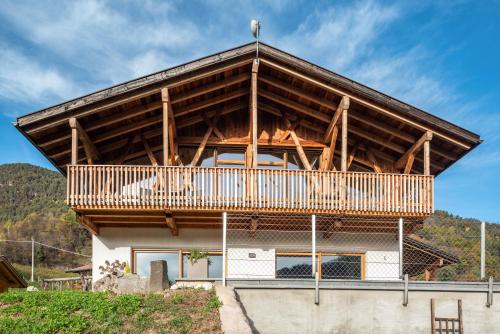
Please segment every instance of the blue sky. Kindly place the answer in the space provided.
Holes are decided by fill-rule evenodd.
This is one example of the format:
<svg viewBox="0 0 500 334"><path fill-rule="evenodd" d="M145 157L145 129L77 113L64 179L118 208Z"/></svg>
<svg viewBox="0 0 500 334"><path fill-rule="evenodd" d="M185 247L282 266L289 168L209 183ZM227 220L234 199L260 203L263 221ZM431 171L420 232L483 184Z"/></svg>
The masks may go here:
<svg viewBox="0 0 500 334"><path fill-rule="evenodd" d="M480 134L485 142L436 179L436 207L462 216L479 218L495 222L500 222L500 76L500 1L423 1L393 2L358 1L140 1L88 1L3 1L0 5L0 163L25 162L52 168L46 160L10 125L15 117L107 86L252 41L248 23L254 16L262 21L262 41L370 86Z"/></svg>

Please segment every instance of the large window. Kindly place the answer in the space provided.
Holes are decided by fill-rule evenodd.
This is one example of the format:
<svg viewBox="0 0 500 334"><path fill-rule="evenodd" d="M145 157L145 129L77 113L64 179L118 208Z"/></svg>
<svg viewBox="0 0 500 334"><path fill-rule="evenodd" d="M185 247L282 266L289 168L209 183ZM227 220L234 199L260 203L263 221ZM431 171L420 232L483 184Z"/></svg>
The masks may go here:
<svg viewBox="0 0 500 334"><path fill-rule="evenodd" d="M312 278L312 256L302 255L292 255L278 255L276 258L276 278ZM316 256L316 263L318 259Z"/></svg>
<svg viewBox="0 0 500 334"><path fill-rule="evenodd" d="M179 277L179 251L164 251L142 250L134 251L134 267L135 273L142 277L150 277L150 262L157 260L165 260L167 263L168 275L168 279L172 285Z"/></svg>
<svg viewBox="0 0 500 334"><path fill-rule="evenodd" d="M221 279L222 277L222 264L223 266L222 257L222 252L209 252L208 263L208 278ZM189 252L184 252L182 260L182 277L187 279L187 274L188 258Z"/></svg>
<svg viewBox="0 0 500 334"><path fill-rule="evenodd" d="M320 273L322 279L363 279L363 266L362 255L357 255L327 254L317 253L316 260L321 265L317 267ZM276 278L312 278L312 259L311 255L300 253L301 254L286 253L276 255Z"/></svg>
<svg viewBox="0 0 500 334"><path fill-rule="evenodd" d="M362 279L362 265L361 256L357 255L322 255L321 274L321 278L326 279Z"/></svg>

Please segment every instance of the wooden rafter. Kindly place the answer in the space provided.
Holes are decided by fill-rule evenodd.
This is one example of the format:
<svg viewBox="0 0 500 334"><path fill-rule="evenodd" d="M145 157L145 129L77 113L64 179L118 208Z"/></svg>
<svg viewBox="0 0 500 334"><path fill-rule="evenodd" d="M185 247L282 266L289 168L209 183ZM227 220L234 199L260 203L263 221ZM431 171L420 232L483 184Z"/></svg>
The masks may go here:
<svg viewBox="0 0 500 334"><path fill-rule="evenodd" d="M265 59L260 60L267 66L292 76L303 81L313 84L313 85L324 89L334 94L341 96L348 96L352 101L357 103L377 112L384 114L424 131L430 131L429 128L405 117L397 114L389 110L350 93L327 84L282 65L277 64L272 61ZM440 132L434 132L434 134L447 141L459 146L464 149L469 150L470 146L456 140Z"/></svg>
<svg viewBox="0 0 500 334"><path fill-rule="evenodd" d="M280 118L283 116L287 117L292 122L298 121L298 125L303 127L314 131L320 133L324 133L324 127L319 126L309 121L305 120L301 118L295 114L288 113L286 112L282 112L277 108L270 106L267 104L260 102L258 108L268 113L276 116Z"/></svg>
<svg viewBox="0 0 500 334"><path fill-rule="evenodd" d="M69 124L72 130L76 128L79 137L83 145L87 158L89 164L93 164L96 161L102 159L97 149L85 130L83 128L75 117L69 119Z"/></svg>
<svg viewBox="0 0 500 334"><path fill-rule="evenodd" d="M132 150L132 145L134 141L137 136L133 134L131 135L130 135L125 144L122 148L122 153L118 158L114 160L114 164L116 165L120 165L123 164L126 159L126 158L130 152L131 148Z"/></svg>
<svg viewBox="0 0 500 334"><path fill-rule="evenodd" d="M347 163L347 169L348 171L356 155L358 148L358 146L354 146L354 148L350 151Z"/></svg>
<svg viewBox="0 0 500 334"><path fill-rule="evenodd" d="M177 128L180 129L199 123L204 122L206 118L214 118L217 112L221 116L243 109L247 107L247 103L239 103L239 102L224 107L221 109L215 110L211 110L204 113L199 113L189 118L177 121Z"/></svg>
<svg viewBox="0 0 500 334"><path fill-rule="evenodd" d="M147 141L142 134L140 137L147 155L150 161L153 166L158 166L158 162Z"/></svg>
<svg viewBox="0 0 500 334"><path fill-rule="evenodd" d="M213 119L211 127L209 126L192 160L190 164L192 166L196 166L203 153L209 138L213 131L214 127L217 123L219 117L217 116Z"/></svg>
<svg viewBox="0 0 500 334"><path fill-rule="evenodd" d="M208 126L213 128L213 131L218 138L223 141L225 140L225 137L218 127L214 125L212 121L207 115L208 114L202 114L202 116Z"/></svg>
<svg viewBox="0 0 500 334"><path fill-rule="evenodd" d="M290 121L285 117L283 117L283 120L287 129L290 129L290 135L292 139L295 144L298 155L303 165L306 170L312 170L312 168L309 162L305 153L298 137L295 132L292 128L292 125Z"/></svg>
<svg viewBox="0 0 500 334"><path fill-rule="evenodd" d="M367 157L370 162L375 173L382 173L383 171L374 153L369 149L366 150Z"/></svg>
<svg viewBox="0 0 500 334"><path fill-rule="evenodd" d="M170 229L172 235L174 236L178 236L179 233L177 223L176 225L175 219L171 214L167 213L165 217L165 222Z"/></svg>
<svg viewBox="0 0 500 334"><path fill-rule="evenodd" d="M78 219L80 224L85 227L88 231L94 235L99 235L99 229L91 220L91 218L87 217L84 215L78 214Z"/></svg>
<svg viewBox="0 0 500 334"><path fill-rule="evenodd" d="M330 122L330 117L326 114L305 106L299 103L295 102L291 100L265 90L259 91L259 95L264 97L277 103L285 106L295 110L301 113L322 121L326 123Z"/></svg>
<svg viewBox="0 0 500 334"><path fill-rule="evenodd" d="M324 140L327 144L329 143L331 139L331 135L333 131L334 127L336 127L338 122L344 111L349 109L350 100L348 97L344 96L341 100L330 122L326 132L325 133Z"/></svg>
<svg viewBox="0 0 500 334"><path fill-rule="evenodd" d="M235 85L245 81L249 79L250 75L248 73L244 73L239 75L234 76L221 81L217 81L213 83L206 85L202 85L201 87L187 91L186 93L177 95L172 98L172 104L179 103L198 96Z"/></svg>
<svg viewBox="0 0 500 334"><path fill-rule="evenodd" d="M428 131L421 136L419 140L414 143L397 161L394 166L398 169L399 169L403 168L406 164L410 156L411 155L415 155L422 147L426 141L430 141L432 138L432 132Z"/></svg>
<svg viewBox="0 0 500 334"><path fill-rule="evenodd" d="M320 163L320 170L329 170L331 169L336 170L336 169L333 163L335 150L338 134L338 128L336 125L333 129L331 136L329 147L325 147L323 150L322 159Z"/></svg>
<svg viewBox="0 0 500 334"><path fill-rule="evenodd" d="M210 106L222 103L231 100L247 95L249 94L248 89L243 88L225 94L216 96L212 98L206 99L196 103L188 105L184 107L176 109L175 117L180 117L190 113L204 109Z"/></svg>

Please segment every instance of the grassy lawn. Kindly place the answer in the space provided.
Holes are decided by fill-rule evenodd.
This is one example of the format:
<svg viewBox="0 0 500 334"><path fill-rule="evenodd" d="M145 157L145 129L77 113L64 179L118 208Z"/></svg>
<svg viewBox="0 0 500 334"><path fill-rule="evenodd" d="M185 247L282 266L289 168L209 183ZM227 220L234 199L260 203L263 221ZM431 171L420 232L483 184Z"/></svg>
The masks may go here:
<svg viewBox="0 0 500 334"><path fill-rule="evenodd" d="M29 292L12 290L0 295L0 333L222 333L218 311L221 304L214 292L196 289L169 291L164 295L127 295L115 296L108 293L75 291L49 291Z"/></svg>

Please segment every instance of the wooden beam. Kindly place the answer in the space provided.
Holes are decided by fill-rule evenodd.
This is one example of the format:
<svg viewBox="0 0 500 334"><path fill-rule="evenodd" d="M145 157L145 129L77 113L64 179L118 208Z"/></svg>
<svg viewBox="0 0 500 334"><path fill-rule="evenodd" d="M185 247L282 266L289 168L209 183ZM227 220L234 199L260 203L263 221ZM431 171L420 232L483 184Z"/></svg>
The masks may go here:
<svg viewBox="0 0 500 334"><path fill-rule="evenodd" d="M78 128L76 127L71 127L71 123L70 122L71 132L71 163L72 165L76 165L78 161L78 152L79 148L78 141Z"/></svg>
<svg viewBox="0 0 500 334"><path fill-rule="evenodd" d="M330 122L330 117L326 114L305 106L291 100L278 95L267 91L263 90L259 91L259 95L280 104L295 110L301 113L322 121L326 123Z"/></svg>
<svg viewBox="0 0 500 334"><path fill-rule="evenodd" d="M362 98L360 98L348 92L317 80L309 76L305 75L281 65L277 64L272 61L265 59L260 60L266 65L281 72L286 73L301 80L312 84L340 96L348 96L351 100L372 110L386 115L424 131L431 131L431 129L407 118L399 115L383 107L377 105ZM455 144L466 150L470 149L471 146L458 141L444 134L437 132L433 132L434 134L447 141Z"/></svg>
<svg viewBox="0 0 500 334"><path fill-rule="evenodd" d="M234 76L221 81L217 81L213 83L206 85L202 85L198 88L194 89L189 89L186 93L177 95L172 97L172 104L174 104L185 101L192 98L208 93L221 89L229 87L247 80L251 77L248 73L244 73L239 75Z"/></svg>
<svg viewBox="0 0 500 334"><path fill-rule="evenodd" d="M405 166L403 174L410 174L412 169L415 158L415 156L414 154L410 154L408 157L408 159Z"/></svg>
<svg viewBox="0 0 500 334"><path fill-rule="evenodd" d="M424 175L430 175L430 139L424 142Z"/></svg>
<svg viewBox="0 0 500 334"><path fill-rule="evenodd" d="M383 171L379 164L377 159L374 153L369 149L366 150L367 157L370 162L375 173L382 173Z"/></svg>
<svg viewBox="0 0 500 334"><path fill-rule="evenodd" d="M342 115L342 126L341 157L341 171L346 173L347 169L347 135L348 131L347 127L348 125L347 110L343 108Z"/></svg>
<svg viewBox="0 0 500 334"><path fill-rule="evenodd" d="M165 217L165 221L167 225L170 229L173 236L178 236L179 233L177 224L176 223L174 217L171 217L173 216L167 214Z"/></svg>
<svg viewBox="0 0 500 334"><path fill-rule="evenodd" d="M190 165L192 166L196 166L198 162L201 157L206 146L208 140L213 131L213 126L215 126L218 120L218 116L216 116L213 121L212 126L209 126L197 150L192 160Z"/></svg>
<svg viewBox="0 0 500 334"><path fill-rule="evenodd" d="M354 147L349 154L348 160L347 163L347 169L348 171L356 155L358 147L356 146L354 146Z"/></svg>
<svg viewBox="0 0 500 334"><path fill-rule="evenodd" d="M99 229L91 220L91 219L83 215L79 214L77 214L78 219L80 224L84 227L91 233L96 236L99 235Z"/></svg>
<svg viewBox="0 0 500 334"><path fill-rule="evenodd" d="M337 124L339 120L341 115L343 115L344 109L346 112L349 108L350 101L349 97L343 96L331 120L324 137L324 141L328 144L330 142L333 129Z"/></svg>
<svg viewBox="0 0 500 334"><path fill-rule="evenodd" d="M251 164L252 168L257 168L258 154L258 141L257 143L258 127L257 129L258 124L257 113L258 109L257 102L257 98L258 88L257 83L259 64L257 59L252 63L251 86L251 99L250 103L251 127Z"/></svg>
<svg viewBox="0 0 500 334"><path fill-rule="evenodd" d="M123 147L122 146L123 151L119 158L115 159L114 162L115 165L122 165L125 160L127 156L132 148L132 145L135 139L136 135L132 134L133 135L130 135L127 141Z"/></svg>
<svg viewBox="0 0 500 334"><path fill-rule="evenodd" d="M320 170L330 170L333 166L333 170L337 170L336 169L333 163L335 148L337 140L338 132L338 127L334 126L332 133L331 138L329 141L330 143L329 147L325 147L323 150L322 159L320 163Z"/></svg>
<svg viewBox="0 0 500 334"><path fill-rule="evenodd" d="M163 165L165 166L169 165L169 140L168 136L169 130L169 109L168 111L170 105L169 100L170 100L169 93L167 88L163 88L161 91L162 103L163 103L162 120L162 134L163 156Z"/></svg>
<svg viewBox="0 0 500 334"><path fill-rule="evenodd" d="M204 118L205 122L208 126L213 128L213 131L218 138L223 141L225 140L225 137L221 131L214 125L213 124L212 120L205 114L203 112L202 117Z"/></svg>
<svg viewBox="0 0 500 334"><path fill-rule="evenodd" d="M212 98L206 99L196 103L188 105L182 108L176 109L175 117L180 117L185 115L191 113L195 112L213 105L219 104L243 96L248 95L248 89L243 88L237 90L220 95L216 96Z"/></svg>
<svg viewBox="0 0 500 334"><path fill-rule="evenodd" d="M302 119L298 116L297 115L285 112L283 113L277 108L268 105L264 103L260 102L258 107L259 109L269 113L270 114L274 115L280 118L283 116L287 117L291 122L298 122L297 126L298 125L299 125L305 128L310 129L314 131L319 133L323 133L324 132L324 128L306 120Z"/></svg>
<svg viewBox="0 0 500 334"><path fill-rule="evenodd" d="M287 118L283 117L283 119L287 128L290 129L290 134L294 143L295 143L296 149L300 159L303 165L306 170L312 170L312 168L309 162L305 153L298 137L295 132L292 128L292 124L291 123Z"/></svg>
<svg viewBox="0 0 500 334"><path fill-rule="evenodd" d="M141 140L143 144L145 150L150 161L153 166L158 166L158 163L155 156L146 140L142 134L141 136Z"/></svg>
<svg viewBox="0 0 500 334"><path fill-rule="evenodd" d="M281 89L299 97L307 100L317 104L323 107L328 109L335 110L336 106L332 105L332 101L330 101L318 96L304 91L299 88L287 83L280 81L269 76L260 75L258 80L265 83Z"/></svg>
<svg viewBox="0 0 500 334"><path fill-rule="evenodd" d="M85 123L87 133L89 133L105 126L109 126L117 123L158 109L162 107L161 101L156 101L146 105L141 105L130 109L123 112L118 112L111 115L107 117L103 117L91 122ZM40 143L39 147L44 148L65 141L71 138L71 134L63 135L58 134L48 138L44 138L44 142Z"/></svg>
<svg viewBox="0 0 500 334"><path fill-rule="evenodd" d="M408 160L410 155L415 154L420 150L426 141L430 141L431 140L433 135L432 132L428 131L421 136L419 140L412 145L404 154L401 158L399 158L395 164L395 168L399 169L403 168L406 164Z"/></svg>
<svg viewBox="0 0 500 334"><path fill-rule="evenodd" d="M76 118L73 117L69 119L69 123L72 130L76 128L80 139L83 145L87 158L89 164L93 164L96 161L101 159L100 155L94 144L86 132Z"/></svg>
<svg viewBox="0 0 500 334"><path fill-rule="evenodd" d="M241 110L247 107L247 103L241 103L237 103L226 106L221 109L215 110L211 110L204 113L199 113L189 118L177 121L176 124L178 129L184 128L198 123L204 122L207 117L209 119L215 117L217 112L221 116L231 113L235 111Z"/></svg>
<svg viewBox="0 0 500 334"><path fill-rule="evenodd" d="M171 100L169 92L167 88L165 88L166 92L167 100L166 98L168 117L168 135L169 149L168 151L170 155L170 164L175 165L176 157L177 153L177 144L176 146L175 141L177 134L176 125ZM162 95L163 97L163 92Z"/></svg>

